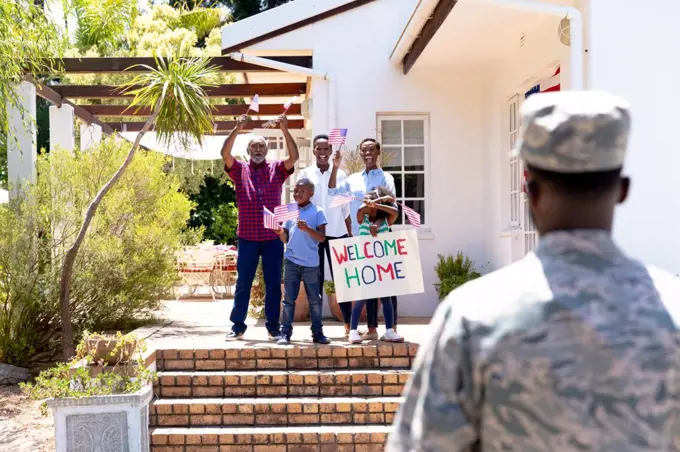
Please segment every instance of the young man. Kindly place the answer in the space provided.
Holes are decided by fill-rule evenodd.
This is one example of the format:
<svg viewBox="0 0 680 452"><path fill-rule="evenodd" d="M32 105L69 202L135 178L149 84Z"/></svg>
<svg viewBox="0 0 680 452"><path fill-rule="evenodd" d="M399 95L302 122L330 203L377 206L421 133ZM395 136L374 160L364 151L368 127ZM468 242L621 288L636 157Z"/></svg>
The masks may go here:
<svg viewBox="0 0 680 452"><path fill-rule="evenodd" d="M333 197L328 194L328 185L331 174L331 161L332 149L327 135L318 135L313 140L313 152L317 163L302 170L298 176L298 180L309 179L315 188L312 202L323 210L327 218L326 233L326 239L319 244L319 256L320 278L319 292L323 297L323 282L325 278L325 260L327 256L332 279L333 271L331 261L329 241L348 237L352 235L352 224L349 205L344 205L339 208L330 208ZM341 183L347 178L346 173L338 168L336 179ZM345 308L345 304L340 304L341 308Z"/></svg>
<svg viewBox="0 0 680 452"><path fill-rule="evenodd" d="M310 166L302 170L298 176L298 180L309 179L314 185L314 195L311 201L325 212L328 223L326 227L326 239L319 244L319 267L321 271L321 278L320 293L323 297L323 288L325 259L327 255L329 264L331 260L331 250L328 244L329 240L342 239L352 236L352 220L349 215L349 205L345 204L339 208L330 207L333 197L328 194L328 182L331 177L332 168L331 161L332 150L328 140L328 135L317 135L312 143L316 165ZM348 177L343 170L338 169L336 178L341 183ZM333 267L330 266L331 278L333 278Z"/></svg>
<svg viewBox="0 0 680 452"><path fill-rule="evenodd" d="M310 201L315 191L314 185L307 179L300 179L294 189L294 198L299 208L299 220L288 220L277 233L281 241L286 244L284 272L284 286L285 292L279 345L286 345L290 343L293 328L292 324L295 310L295 302L298 296L301 281L304 283L310 309L312 337L314 343L327 344L331 342L323 333L321 298L318 287L320 283L319 257L318 250L319 243L326 239L325 231L327 222L323 210Z"/></svg>
<svg viewBox="0 0 680 452"><path fill-rule="evenodd" d="M226 139L221 152L225 163L225 170L234 183L238 211L238 234L237 280L233 307L230 317L233 326L226 339L234 339L243 336L247 328L245 322L250 299L250 294L258 263L261 256L265 283L265 306L266 326L271 340L277 340L279 336L279 324L281 293L280 281L283 258L283 245L274 232L264 227L263 221L264 207L272 211L281 204L282 185L294 171L294 166L299 157L297 145L287 126L287 119L285 115L280 116L277 121L283 133L289 154L285 160L267 163L268 146L263 137L255 136L248 142L249 163L243 163L232 156L232 149L238 135L244 128L248 117L244 115L238 119L236 126Z"/></svg>
<svg viewBox="0 0 680 452"><path fill-rule="evenodd" d="M522 134L518 150L528 170L528 195L530 210L540 237L536 252L528 254L522 261L457 288L442 302L431 323L431 337L421 345L387 451L466 451L477 450L558 451L680 451L680 363L678 359L680 311L680 282L675 276L628 258L611 238L615 205L626 200L630 179L621 176L630 128L630 111L625 100L595 91L565 92L533 95L522 106Z"/></svg>

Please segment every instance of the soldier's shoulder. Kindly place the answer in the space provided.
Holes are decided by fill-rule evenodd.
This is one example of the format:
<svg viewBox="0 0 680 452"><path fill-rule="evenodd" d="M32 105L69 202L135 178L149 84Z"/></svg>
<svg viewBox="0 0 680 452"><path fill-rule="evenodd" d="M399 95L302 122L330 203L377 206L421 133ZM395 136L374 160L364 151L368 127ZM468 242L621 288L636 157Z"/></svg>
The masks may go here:
<svg viewBox="0 0 680 452"><path fill-rule="evenodd" d="M456 317L464 317L471 320L489 320L507 315L534 304L543 303L551 298L551 292L540 262L535 255L531 254L517 262L464 284L450 293L442 303L450 308Z"/></svg>

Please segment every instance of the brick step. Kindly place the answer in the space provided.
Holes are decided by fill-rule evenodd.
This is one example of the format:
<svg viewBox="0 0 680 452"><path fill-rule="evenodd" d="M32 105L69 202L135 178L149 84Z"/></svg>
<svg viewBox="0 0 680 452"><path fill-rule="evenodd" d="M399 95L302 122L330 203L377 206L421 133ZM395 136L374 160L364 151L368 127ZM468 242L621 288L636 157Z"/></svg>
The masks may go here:
<svg viewBox="0 0 680 452"><path fill-rule="evenodd" d="M390 425L403 399L399 397L378 397L366 398L352 397L350 398L268 398L212 399L163 399L154 401L151 405L150 414L150 425L168 427L209 426L213 427L232 426L281 426L304 425L346 425L383 424Z"/></svg>
<svg viewBox="0 0 680 452"><path fill-rule="evenodd" d="M176 371L160 371L155 393L161 397L187 397L191 398L210 397L289 397L316 396L326 397L369 396L399 396L412 372L408 370L389 370L367 370L283 371L270 370L264 371L198 371L194 372Z"/></svg>
<svg viewBox="0 0 680 452"><path fill-rule="evenodd" d="M289 452L382 452L391 427L387 426L342 426L316 427L270 427L218 428L157 428L151 431L151 452L157 452Z"/></svg>
<svg viewBox="0 0 680 452"><path fill-rule="evenodd" d="M335 369L381 369L385 368L398 369L409 369L418 350L418 344L408 343L395 344L385 343L372 343L357 345L342 344L320 345L312 344L281 346L270 344L255 346L247 345L242 342L229 342L224 349L187 349L157 350L156 355L157 370L161 371L182 370L186 371L205 370L312 370Z"/></svg>

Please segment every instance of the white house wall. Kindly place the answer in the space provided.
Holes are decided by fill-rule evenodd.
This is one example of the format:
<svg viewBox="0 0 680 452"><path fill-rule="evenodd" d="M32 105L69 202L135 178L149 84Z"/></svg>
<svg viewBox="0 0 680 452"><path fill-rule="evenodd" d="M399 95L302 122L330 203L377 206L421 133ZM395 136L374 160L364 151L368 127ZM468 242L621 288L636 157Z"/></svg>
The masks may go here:
<svg viewBox="0 0 680 452"><path fill-rule="evenodd" d="M644 2L631 2L624 7L616 0L591 0L589 9L590 57L590 88L607 90L623 96L631 102L633 121L630 152L624 170L632 179L630 198L619 210L615 225L615 237L629 254L677 274L680 273L680 241L677 236L680 229L680 198L677 194L680 159L678 148L678 133L680 90L676 76L680 67L678 52L680 45L680 30L677 19L680 15L680 2L669 0L648 0Z"/></svg>
<svg viewBox="0 0 680 452"><path fill-rule="evenodd" d="M259 51L278 48L313 48L315 69L331 73L337 81L337 127L348 127L348 146L356 146L362 138L376 136L376 114L381 113L428 113L430 121L430 158L427 190L426 221L432 228L430 234L424 231L420 242L426 292L425 296L400 297L399 315L431 315L437 305L434 268L438 253L454 254L461 249L479 265L497 266L498 262L490 262L486 241L487 220L484 139L484 103L485 89L483 77L478 73L453 74L449 71L423 70L416 68L407 76L387 61L393 47L416 4L415 0L379 0L315 24L254 46ZM318 81L313 84L314 134L327 132L330 128L328 117L328 88L326 83Z"/></svg>
<svg viewBox="0 0 680 452"><path fill-rule="evenodd" d="M486 73L485 81L486 85L484 133L485 147L485 165L484 172L487 192L486 197L487 239L489 260L496 264L495 269L512 263L511 250L514 240L524 240L519 231L508 228L510 215L508 154L509 146L508 125L509 121L508 100L517 93L522 98L525 92L542 78L550 74L556 65L560 65L562 89L567 89L570 69L569 58L569 47L563 45L558 41L557 29L560 19L547 16L536 16L536 27L526 31L522 47L518 35L515 49L505 53L491 63Z"/></svg>

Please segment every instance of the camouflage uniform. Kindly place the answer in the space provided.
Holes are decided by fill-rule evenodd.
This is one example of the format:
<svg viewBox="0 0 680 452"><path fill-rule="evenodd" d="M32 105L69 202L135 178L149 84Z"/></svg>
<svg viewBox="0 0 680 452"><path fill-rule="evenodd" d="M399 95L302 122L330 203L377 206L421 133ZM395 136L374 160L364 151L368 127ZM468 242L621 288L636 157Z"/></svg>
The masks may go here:
<svg viewBox="0 0 680 452"><path fill-rule="evenodd" d="M644 265L625 256L605 230L556 231L541 237L536 251L512 265L471 282L452 292L438 309L432 321L430 340L422 345L388 444L387 451L609 451L680 451L680 390L678 325L680 321L680 280L664 271ZM550 171L568 173L614 169L622 166L630 122L627 106L619 98L596 92L560 93L529 97L523 109L523 140L519 147L521 157L533 166Z"/></svg>

